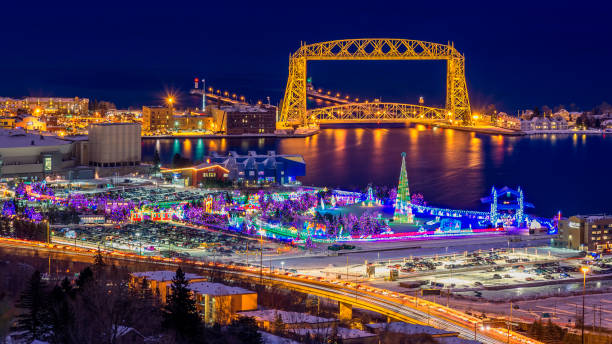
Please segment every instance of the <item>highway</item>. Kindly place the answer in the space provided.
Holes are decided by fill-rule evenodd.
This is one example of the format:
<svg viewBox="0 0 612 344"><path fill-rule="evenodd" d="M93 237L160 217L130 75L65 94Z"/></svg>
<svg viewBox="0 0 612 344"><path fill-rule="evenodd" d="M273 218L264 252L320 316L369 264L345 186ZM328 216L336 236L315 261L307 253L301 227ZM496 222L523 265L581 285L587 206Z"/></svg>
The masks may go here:
<svg viewBox="0 0 612 344"><path fill-rule="evenodd" d="M103 250L107 258L127 261L176 267L180 265L187 266L202 270L216 270L255 282L260 281L266 285L294 290L335 300L353 307L373 311L387 316L391 319L411 323L429 325L446 330L457 332L464 338L477 340L487 344L492 343L535 344L539 342L511 331L509 339L507 329L495 328L483 328L481 320L458 311L423 299L378 288L345 281L295 274L288 272L271 271L267 268L237 266L233 265L210 262L183 260L178 258L146 257L124 252ZM97 250L71 246L4 238L0 238L0 247L19 249L27 249L58 254L79 260L91 261Z"/></svg>

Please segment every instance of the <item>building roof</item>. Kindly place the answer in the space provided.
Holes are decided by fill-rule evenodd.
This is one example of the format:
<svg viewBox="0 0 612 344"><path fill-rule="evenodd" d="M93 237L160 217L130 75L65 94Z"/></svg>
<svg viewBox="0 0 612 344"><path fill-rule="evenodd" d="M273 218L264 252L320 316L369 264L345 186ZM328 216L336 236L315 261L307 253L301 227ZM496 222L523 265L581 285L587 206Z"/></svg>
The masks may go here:
<svg viewBox="0 0 612 344"><path fill-rule="evenodd" d="M152 280L160 282L171 281L175 277L176 273L175 271L167 271L161 270L163 271L156 271L136 272L132 273L133 276L138 277L144 277L148 279L148 280ZM204 277L196 274L190 273L185 273L186 280L199 279Z"/></svg>
<svg viewBox="0 0 612 344"><path fill-rule="evenodd" d="M436 342L440 344L481 344L481 342L475 340L465 339L457 337L436 337Z"/></svg>
<svg viewBox="0 0 612 344"><path fill-rule="evenodd" d="M194 293L201 294L216 296L232 295L247 294L254 294L255 292L243 288L237 287L233 287L218 283L206 282L197 282L189 284L189 287Z"/></svg>
<svg viewBox="0 0 612 344"><path fill-rule="evenodd" d="M275 321L279 315L285 324L289 324L304 323L310 324L323 323L335 321L335 319L329 318L324 318L311 315L307 313L304 313L270 309L266 310L261 310L241 312L238 313L239 315L247 317L253 317L261 321L267 321L271 322Z"/></svg>
<svg viewBox="0 0 612 344"><path fill-rule="evenodd" d="M587 215L577 215L571 216L578 218L587 222L590 222L602 220L612 219L612 215L606 214L591 214Z"/></svg>
<svg viewBox="0 0 612 344"><path fill-rule="evenodd" d="M299 343L290 339L277 336L267 332L261 331L257 331L261 334L263 343L266 344L299 344Z"/></svg>
<svg viewBox="0 0 612 344"><path fill-rule="evenodd" d="M341 327L337 327L337 334L340 338L344 339L355 338L363 338L376 336L376 334L356 329L352 329ZM310 328L292 329L288 330L299 335L308 335L315 336L313 335L327 336L331 334L333 330L330 326L326 328Z"/></svg>
<svg viewBox="0 0 612 344"><path fill-rule="evenodd" d="M0 130L0 148L13 148L37 146L53 146L70 144L72 142L60 139L54 136L46 136L38 134L27 133L23 130L17 129L11 129L9 130Z"/></svg>
<svg viewBox="0 0 612 344"><path fill-rule="evenodd" d="M118 123L93 123L89 125L92 126L116 126L133 125L141 125L140 123L130 122L120 122Z"/></svg>
<svg viewBox="0 0 612 344"><path fill-rule="evenodd" d="M261 113L274 112L275 110L273 107L263 106L239 105L230 105L226 106L221 106L220 109L221 110L228 112L235 113L237 112L242 113Z"/></svg>
<svg viewBox="0 0 612 344"><path fill-rule="evenodd" d="M457 332L447 331L428 326L415 324L411 324L403 322L391 322L389 323L380 323L366 324L367 328L375 329L388 330L389 332L393 332L411 335L418 334L441 335L448 335L457 334Z"/></svg>

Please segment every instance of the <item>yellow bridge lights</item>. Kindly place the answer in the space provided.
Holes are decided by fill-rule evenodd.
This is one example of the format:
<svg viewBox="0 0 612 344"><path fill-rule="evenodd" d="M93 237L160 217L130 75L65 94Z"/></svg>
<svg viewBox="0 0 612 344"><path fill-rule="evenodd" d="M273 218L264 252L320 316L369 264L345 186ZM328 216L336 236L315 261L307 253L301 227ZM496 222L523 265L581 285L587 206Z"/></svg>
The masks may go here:
<svg viewBox="0 0 612 344"><path fill-rule="evenodd" d="M328 111L316 109L310 111L314 116L310 115L306 108L306 65L308 60L447 60L446 102L445 109L438 109L404 104L408 110L412 110L413 116L417 113L423 113L422 117L448 119L468 126L472 123L472 119L465 76L465 68L464 57L456 50L452 44L441 44L422 41L401 39L349 39L316 43L308 45L303 45L290 57L289 68L289 74L280 116L280 126L284 127L313 124L313 118L331 121L335 114L333 108ZM395 104L395 109L403 116L411 113L402 110L401 104ZM366 105L351 103L340 106ZM361 108L363 114L372 108ZM359 120L376 118L348 118ZM379 105L381 110L386 105ZM373 111L370 115L377 116ZM347 108L344 112L351 110Z"/></svg>

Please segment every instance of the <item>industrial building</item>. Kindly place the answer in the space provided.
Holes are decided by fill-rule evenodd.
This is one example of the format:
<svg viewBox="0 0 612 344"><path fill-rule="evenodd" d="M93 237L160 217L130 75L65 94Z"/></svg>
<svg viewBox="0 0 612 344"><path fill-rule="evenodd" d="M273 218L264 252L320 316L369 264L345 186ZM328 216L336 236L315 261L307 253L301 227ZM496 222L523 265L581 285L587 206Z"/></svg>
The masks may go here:
<svg viewBox="0 0 612 344"><path fill-rule="evenodd" d="M45 136L38 134L28 133L20 129L12 130L0 130L0 176L5 177L37 177L41 178L47 175L63 174L66 170L76 166L78 162L74 156L73 145L71 141L61 139L51 136Z"/></svg>
<svg viewBox="0 0 612 344"><path fill-rule="evenodd" d="M609 252L612 248L612 215L600 214L595 215L580 215L572 216L567 219L562 219L559 223L559 236L567 248L578 250L597 252Z"/></svg>
<svg viewBox="0 0 612 344"><path fill-rule="evenodd" d="M172 108L168 107L158 106L143 106L142 113L142 126L143 131L147 132L168 131L171 127L171 122L173 117L173 113Z"/></svg>
<svg viewBox="0 0 612 344"><path fill-rule="evenodd" d="M105 123L90 125L89 132L87 161L89 166L104 167L135 166L140 164L141 158L141 125L137 123Z"/></svg>
<svg viewBox="0 0 612 344"><path fill-rule="evenodd" d="M171 128L175 131L213 131L213 117L205 113L191 113L189 114L181 115L177 115L173 116Z"/></svg>
<svg viewBox="0 0 612 344"><path fill-rule="evenodd" d="M260 134L273 134L276 129L276 108L271 106L259 106L234 105L230 106L222 106L217 109L212 109L212 112L216 131L225 133L229 135Z"/></svg>

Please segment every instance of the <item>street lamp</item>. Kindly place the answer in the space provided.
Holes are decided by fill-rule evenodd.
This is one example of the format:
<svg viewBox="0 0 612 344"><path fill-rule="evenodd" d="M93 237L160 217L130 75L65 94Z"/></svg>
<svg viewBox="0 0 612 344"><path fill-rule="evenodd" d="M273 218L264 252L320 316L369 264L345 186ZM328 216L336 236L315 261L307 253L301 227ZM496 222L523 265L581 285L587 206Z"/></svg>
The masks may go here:
<svg viewBox="0 0 612 344"><path fill-rule="evenodd" d="M586 279L586 274L589 270L588 266L582 266L580 270L582 271L583 275L583 284L582 305L582 311L581 332L581 340L582 344L584 344L584 332L585 312L585 299Z"/></svg>

